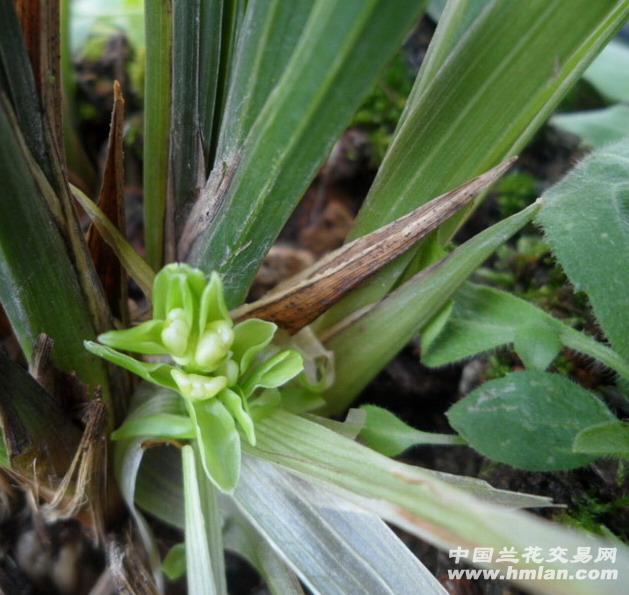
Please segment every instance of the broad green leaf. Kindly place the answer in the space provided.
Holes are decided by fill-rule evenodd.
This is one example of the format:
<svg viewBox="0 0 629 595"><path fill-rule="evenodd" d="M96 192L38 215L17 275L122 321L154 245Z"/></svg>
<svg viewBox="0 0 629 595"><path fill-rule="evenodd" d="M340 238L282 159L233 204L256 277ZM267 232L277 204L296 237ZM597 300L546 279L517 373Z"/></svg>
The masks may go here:
<svg viewBox="0 0 629 595"><path fill-rule="evenodd" d="M493 0L451 51L452 39L460 30L460 21L454 18L450 25L455 32L443 31L436 41L447 46L447 58L426 85L419 77L415 84L422 92L412 91L405 114L350 235L350 239L370 232L431 199L463 183L519 151L546 120L591 60L624 23L629 13L628 0L529 0L525 2ZM333 308L320 323L322 327L329 327L358 309L381 299L397 281L416 251L412 251ZM463 220L458 214L440 229L439 239L445 244Z"/></svg>
<svg viewBox="0 0 629 595"><path fill-rule="evenodd" d="M336 379L334 384L324 395L330 411L337 413L342 412L371 380L419 330L439 312L461 285L490 254L533 218L538 207L533 204L521 212L485 230L459 247L452 253L433 267L418 274L402 285L376 306L330 330L322 339L327 348L332 350L336 357Z"/></svg>
<svg viewBox="0 0 629 595"><path fill-rule="evenodd" d="M177 390L177 385L171 375L171 371L174 369L171 365L160 363L152 363L139 360L103 345L90 341L85 341L84 345L87 351L129 371L133 373L147 381L169 389Z"/></svg>
<svg viewBox="0 0 629 595"><path fill-rule="evenodd" d="M629 65L629 47L620 41L612 40L585 72L583 77L598 89L608 99L615 101L625 102L629 101L629 82L626 75Z"/></svg>
<svg viewBox="0 0 629 595"><path fill-rule="evenodd" d="M584 144L594 148L599 148L620 140L629 135L629 105L616 105L602 109L569 113L557 114L551 118L550 123L555 126L579 136Z"/></svg>
<svg viewBox="0 0 629 595"><path fill-rule="evenodd" d="M240 437L235 425L234 419L223 403L215 398L202 401L188 402L187 407L195 428L199 452L206 476L223 492L231 493L237 484L240 472L241 456Z"/></svg>
<svg viewBox="0 0 629 595"><path fill-rule="evenodd" d="M620 457L629 460L629 423L625 421L615 420L586 427L577 434L574 440L573 447L573 452L597 456L614 457Z"/></svg>
<svg viewBox="0 0 629 595"><path fill-rule="evenodd" d="M277 329L276 325L270 322L257 319L250 319L237 324L234 329L234 341L231 348L233 355L233 359L239 364L240 374L246 373L254 362L259 353L271 343Z"/></svg>
<svg viewBox="0 0 629 595"><path fill-rule="evenodd" d="M247 449L253 457L268 460L298 473L309 482L323 482L338 489L342 498L353 500L360 508L374 512L384 519L442 548L457 547L464 543L466 547L513 547L519 552L532 543L544 549L560 545L572 551L579 547L618 547L616 567L621 577L629 572L629 549L625 546L603 541L588 534L550 523L538 517L481 500L465 492L465 478L432 472L393 461L316 424L286 413L279 413L257 424L258 447ZM618 587L609 581L537 581L535 587L540 593L571 595L602 595L619 595ZM503 493L503 503L514 506L518 495ZM477 485L479 495L489 496L488 488ZM557 562L550 562L544 568L558 568ZM579 567L589 569L596 568L593 562ZM538 506L530 496L528 506ZM525 567L521 560L513 567Z"/></svg>
<svg viewBox="0 0 629 595"><path fill-rule="evenodd" d="M303 368L303 358L296 350L285 350L273 356L253 370L249 376L243 381L242 388L247 399L258 388L274 389L282 386L302 372Z"/></svg>
<svg viewBox="0 0 629 595"><path fill-rule="evenodd" d="M528 470L543 471L570 469L588 464L594 458L590 456L573 453L572 444L579 431L594 423L608 421L615 418L604 403L592 393L560 375L534 371L513 372L503 378L486 382L459 401L448 410L447 415L451 425L472 447L490 459Z"/></svg>
<svg viewBox="0 0 629 595"><path fill-rule="evenodd" d="M144 235L148 261L154 269L159 269L163 263L166 205L168 189L171 112L172 44L172 0L157 0L147 2L144 13L146 37L145 79L144 100L143 179Z"/></svg>
<svg viewBox="0 0 629 595"><path fill-rule="evenodd" d="M118 429L111 434L111 439L115 441L136 438L190 439L195 438L195 430L189 417L170 413L157 413L144 416L135 416L126 420Z"/></svg>
<svg viewBox="0 0 629 595"><path fill-rule="evenodd" d="M369 447L387 456L397 456L409 448L416 445L458 445L465 444L465 441L455 434L437 434L416 430L385 409L372 405L366 405L360 408L367 413L365 426L361 430L358 437L360 441Z"/></svg>
<svg viewBox="0 0 629 595"><path fill-rule="evenodd" d="M516 342L516 338L520 336L520 351L528 349L522 343L522 335L527 333L527 328L539 330L540 338L547 336L546 341L537 346L535 333L528 343L528 348L535 352L539 347L542 354L555 352L557 339L566 347L595 358L623 376L629 378L629 364L607 346L571 328L534 305L507 292L490 287L466 283L456 294L453 306L442 321L430 322L430 332L422 332L422 363L434 367L445 365Z"/></svg>
<svg viewBox="0 0 629 595"><path fill-rule="evenodd" d="M560 182L543 195L541 208L538 219L544 229L548 243L577 291L583 291L587 294L597 319L615 351L623 357L629 360L629 318L626 314L629 306L629 278L621 264L629 259L629 139L599 150L587 157Z"/></svg>
<svg viewBox="0 0 629 595"><path fill-rule="evenodd" d="M443 587L380 519L352 505L324 487L296 477L274 465L245 456L242 479L234 495L238 507L269 544L295 571L312 592L322 595L399 595L404 593L445 594Z"/></svg>
<svg viewBox="0 0 629 595"><path fill-rule="evenodd" d="M96 335L88 304L81 289L80 281L65 242L52 216L38 182L30 168L28 151L14 125L8 106L2 101L0 107L0 206L0 299L27 360L31 360L34 343L41 332L54 339L53 362L66 372L76 372L81 380L92 387L101 385L108 399L108 382L104 366L83 349L83 341Z"/></svg>
<svg viewBox="0 0 629 595"><path fill-rule="evenodd" d="M180 543L175 545L169 550L162 563L162 570L168 579L172 581L176 580L184 575L186 570L186 560L185 543Z"/></svg>
<svg viewBox="0 0 629 595"><path fill-rule="evenodd" d="M130 276L138 285L147 297L151 297L155 272L127 241L123 235L101 210L95 202L90 199L79 189L72 185L71 190L74 197L89 217L101 236L115 253L121 264Z"/></svg>
<svg viewBox="0 0 629 595"><path fill-rule="evenodd" d="M191 446L183 446L182 453L183 480L185 507L185 540L186 562L188 592L192 595L215 595L217 591L213 574L210 556L210 549L205 528L206 521L202 504L200 482L205 480L203 475L198 476L194 450Z"/></svg>
<svg viewBox="0 0 629 595"><path fill-rule="evenodd" d="M514 339L514 349L526 367L532 369L543 371L547 369L560 352L562 345L556 329L547 327L546 325L529 322L525 323L516 328Z"/></svg>
<svg viewBox="0 0 629 595"><path fill-rule="evenodd" d="M206 269L229 273L225 280L228 306L233 307L242 301L259 265L334 143L375 81L381 69L396 50L420 13L423 0L316 0L298 43L280 79L261 110L245 139L232 155L220 156L207 184L192 211L179 245L180 257Z"/></svg>

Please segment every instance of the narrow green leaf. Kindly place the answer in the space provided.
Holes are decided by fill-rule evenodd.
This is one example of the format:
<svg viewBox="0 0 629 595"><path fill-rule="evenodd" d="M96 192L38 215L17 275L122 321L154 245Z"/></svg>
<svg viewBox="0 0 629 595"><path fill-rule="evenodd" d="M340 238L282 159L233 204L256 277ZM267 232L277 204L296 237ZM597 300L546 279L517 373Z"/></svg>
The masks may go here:
<svg viewBox="0 0 629 595"><path fill-rule="evenodd" d="M437 434L420 431L413 428L385 409L372 405L367 405L360 408L367 412L366 424L359 434L359 440L376 451L388 456L397 456L409 448L416 445L456 445L467 444L459 436L452 434Z"/></svg>
<svg viewBox="0 0 629 595"><path fill-rule="evenodd" d="M136 438L191 439L195 437L195 430L189 417L170 413L158 413L145 416L136 416L128 419L115 431L111 435L111 439L115 441Z"/></svg>
<svg viewBox="0 0 629 595"><path fill-rule="evenodd" d="M353 113L375 81L380 70L398 47L420 12L423 2L419 0L400 0L394 3L383 0L316 0L297 46L282 76L260 112L243 144L235 149L235 154L218 159L209 181L191 214L179 246L180 257L196 264L208 271L228 272L226 291L228 306L233 307L242 301L261 261L331 148L335 139L349 122Z"/></svg>
<svg viewBox="0 0 629 595"><path fill-rule="evenodd" d="M174 220L169 222L171 228L169 232L174 243L179 237L187 210L195 198L205 179L199 109L200 101L208 99L199 97L199 77L201 60L200 47L201 4L203 0L175 1L172 6L173 10L172 48L173 54L172 75L171 158L170 180L171 186L170 198Z"/></svg>
<svg viewBox="0 0 629 595"><path fill-rule="evenodd" d="M614 416L598 397L562 376L535 371L514 372L503 378L486 382L450 408L447 414L450 423L471 446L490 459L528 470L545 471L574 468L585 465L594 460L591 456L572 453L572 444L579 431L594 423L613 420Z"/></svg>
<svg viewBox="0 0 629 595"><path fill-rule="evenodd" d="M216 397L208 400L187 403L189 413L195 427L197 442L201 459L206 476L223 492L231 493L237 484L240 471L241 458L240 439L233 417L224 405Z"/></svg>
<svg viewBox="0 0 629 595"><path fill-rule="evenodd" d="M297 575L291 569L265 540L242 515L231 515L225 534L225 547L244 559L256 569L263 579L271 595L304 595Z"/></svg>
<svg viewBox="0 0 629 595"><path fill-rule="evenodd" d="M172 34L172 0L156 0L146 2L144 14L145 22L146 55L144 101L143 186L144 230L145 244L148 260L154 269L159 269L163 263L164 237L167 194L168 192L171 106Z"/></svg>
<svg viewBox="0 0 629 595"><path fill-rule="evenodd" d="M278 82L299 40L308 17L315 3L311 0L296 0L288 3L281 0L271 0L264 2L248 2L242 25L244 33L238 37L217 154L219 160L227 159L241 145L255 120L262 109L270 93Z"/></svg>
<svg viewBox="0 0 629 595"><path fill-rule="evenodd" d="M550 123L555 126L579 136L585 145L595 148L599 148L620 140L624 137L629 136L629 105L616 105L611 107L595 110L580 112L557 114L551 118Z"/></svg>
<svg viewBox="0 0 629 595"><path fill-rule="evenodd" d="M1 2L0 7L0 18L3 25L0 40L0 89L9 99L28 148L48 179L52 180L52 169L49 162L42 115L42 110L29 58L24 42L20 25L13 5L9 2Z"/></svg>
<svg viewBox="0 0 629 595"><path fill-rule="evenodd" d="M604 96L613 101L629 102L629 82L626 77L626 73L629 66L629 47L620 41L613 40L609 43L584 73L584 78L598 89Z"/></svg>
<svg viewBox="0 0 629 595"><path fill-rule="evenodd" d="M532 543L544 549L560 545L574 551L579 547L617 547L616 567L621 577L629 572L629 549L622 545L603 541L588 534L550 523L538 517L479 500L464 492L465 488L461 483L458 490L451 481L465 479L432 472L393 461L316 424L285 413L278 413L257 425L259 443L255 449L247 448L254 457L269 460L298 473L309 481L319 481L341 489L344 499L355 497L359 507L374 512L383 518L442 548L469 547L515 548L519 552ZM610 581L537 581L535 587L540 593L571 595L618 595L618 587ZM503 493L506 506L514 506L516 494ZM545 568L563 567L559 562L544 563ZM593 569L597 567L593 562L579 568ZM513 567L526 567L522 560ZM531 499L528 506L540 506Z"/></svg>
<svg viewBox="0 0 629 595"><path fill-rule="evenodd" d="M155 272L128 242L122 234L101 210L95 202L90 199L79 189L72 185L71 190L74 197L89 217L101 236L113 250L121 264L129 275L138 285L147 297L151 297Z"/></svg>
<svg viewBox="0 0 629 595"><path fill-rule="evenodd" d="M597 456L607 456L620 457L629 460L629 423L617 420L593 425L585 428L576 435L573 445L573 452Z"/></svg>
<svg viewBox="0 0 629 595"><path fill-rule="evenodd" d="M217 594L210 556L210 550L205 529L205 521L200 492L199 482L204 480L203 476L197 476L194 449L190 446L183 446L182 451L185 509L185 544L188 592L192 595L213 595Z"/></svg>
<svg viewBox="0 0 629 595"><path fill-rule="evenodd" d="M451 36L457 37L461 23L454 18L450 25L455 33L444 31L437 42L446 44L448 57L426 85L420 77L414 85L421 87L421 93L412 91L409 105L357 220L350 239L371 231L486 170L519 151L547 119L570 87L576 81L590 61L625 22L629 13L628 0L569 0L513 2L509 0L493 0L450 52ZM395 283L417 251L412 251L329 311L320 324L329 327L358 309L381 299ZM441 227L439 238L445 244L463 220L463 213Z"/></svg>
<svg viewBox="0 0 629 595"><path fill-rule="evenodd" d="M98 336L98 341L102 344L115 349L150 355L168 355L168 350L163 344L161 338L161 334L164 327L164 322L159 320L148 320L128 329L117 330L109 331Z"/></svg>
<svg viewBox="0 0 629 595"><path fill-rule="evenodd" d="M554 253L577 291L584 291L588 296L597 319L614 349L625 359L629 359L629 319L626 315L629 292L629 277L619 264L629 260L629 140L625 140L597 151L586 158L559 183L543 195L542 206L538 218L544 229Z"/></svg>
<svg viewBox="0 0 629 595"><path fill-rule="evenodd" d="M439 312L460 286L493 251L532 219L538 209L537 205L532 205L519 213L487 229L459 247L455 251L432 268L420 273L402 285L376 306L331 330L322 337L324 344L336 354L336 379L334 385L324 394L329 410L338 413L344 410L370 381L421 328ZM358 344L362 349L355 349Z"/></svg>
<svg viewBox="0 0 629 595"><path fill-rule="evenodd" d="M380 519L354 506L325 486L299 478L267 462L245 456L242 480L234 496L237 506L265 539L267 548L271 547L288 562L312 592L327 595L400 595L406 593L420 593L424 595L446 595L443 587Z"/></svg>
<svg viewBox="0 0 629 595"><path fill-rule="evenodd" d="M12 125L6 105L1 104L0 112L0 202L0 299L26 358L30 360L34 343L40 333L45 333L54 340L53 361L63 370L76 373L82 381L93 387L102 385L106 395L108 383L104 366L83 349L83 340L94 337L96 333L87 303L80 286L78 277L65 243L52 217L45 200L28 165L26 148Z"/></svg>
<svg viewBox="0 0 629 595"><path fill-rule="evenodd" d="M223 39L223 31L226 7L229 11L229 4L222 0L201 0L199 14L199 120L200 134L203 147L203 160L206 170L210 168L212 148L216 145L216 125L221 107L220 103L222 91L219 86L220 75L222 54L228 50L229 39Z"/></svg>

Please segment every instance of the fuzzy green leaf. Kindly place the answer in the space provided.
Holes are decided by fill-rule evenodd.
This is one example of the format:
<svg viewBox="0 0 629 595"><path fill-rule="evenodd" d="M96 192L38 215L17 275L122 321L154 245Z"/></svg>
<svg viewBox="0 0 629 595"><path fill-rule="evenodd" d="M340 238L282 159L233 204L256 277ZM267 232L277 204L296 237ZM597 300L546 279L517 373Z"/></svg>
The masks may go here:
<svg viewBox="0 0 629 595"><path fill-rule="evenodd" d="M538 221L542 224L554 253L577 291L583 291L588 295L597 319L614 349L625 359L629 359L629 318L626 314L629 307L629 278L621 263L629 262L629 139L601 149L587 157L560 182L543 195Z"/></svg>
<svg viewBox="0 0 629 595"><path fill-rule="evenodd" d="M512 373L503 378L486 382L450 408L447 415L451 425L474 448L490 459L528 470L545 471L574 468L585 465L592 461L594 457L574 453L572 449L573 442L578 432L593 423L615 419L605 404L592 393L580 387L563 376L534 371Z"/></svg>
<svg viewBox="0 0 629 595"><path fill-rule="evenodd" d="M528 358L527 347L533 357L543 356L542 364L548 363L550 355L555 353L557 340L566 347L596 359L625 377L629 378L629 364L607 346L584 334L575 330L537 307L516 296L494 288L467 283L456 294L453 306L444 320L431 321L429 331L422 332L422 361L425 365L436 367L445 365L516 342L519 335L519 348ZM522 344L522 335L527 333L526 327L539 330L540 338L547 337L537 345L533 334L527 346Z"/></svg>
<svg viewBox="0 0 629 595"><path fill-rule="evenodd" d="M604 457L619 457L629 460L629 422L617 420L615 421L605 422L587 427L579 432L576 436L573 445L573 452Z"/></svg>
<svg viewBox="0 0 629 595"><path fill-rule="evenodd" d="M594 148L599 148L620 140L624 137L629 136L629 105L616 105L608 108L571 113L557 114L551 118L551 124L581 137L584 144Z"/></svg>
<svg viewBox="0 0 629 595"><path fill-rule="evenodd" d="M629 102L629 81L626 75L629 64L629 47L624 43L615 40L610 42L584 73L584 78L598 89L604 96L613 101Z"/></svg>

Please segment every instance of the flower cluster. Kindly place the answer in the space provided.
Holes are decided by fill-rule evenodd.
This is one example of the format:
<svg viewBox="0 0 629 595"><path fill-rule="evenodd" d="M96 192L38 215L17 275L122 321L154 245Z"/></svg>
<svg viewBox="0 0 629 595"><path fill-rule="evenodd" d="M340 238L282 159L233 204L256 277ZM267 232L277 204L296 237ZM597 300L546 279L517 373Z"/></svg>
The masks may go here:
<svg viewBox="0 0 629 595"><path fill-rule="evenodd" d="M86 342L86 348L93 353L136 374L149 382L176 391L182 396L191 427L183 435L197 438L206 474L220 489L232 490L237 480L240 461L240 441L237 426L251 444L256 444L252 409L262 410L277 403L279 398L278 388L299 374L303 368L302 356L294 350L278 351L270 344L278 327L272 323L252 318L234 325L226 306L220 276L214 273L207 279L203 272L184 264L172 264L163 268L156 276L153 288L153 318L130 329L110 331L98 336L98 342ZM137 359L120 351L151 356L151 361Z"/></svg>

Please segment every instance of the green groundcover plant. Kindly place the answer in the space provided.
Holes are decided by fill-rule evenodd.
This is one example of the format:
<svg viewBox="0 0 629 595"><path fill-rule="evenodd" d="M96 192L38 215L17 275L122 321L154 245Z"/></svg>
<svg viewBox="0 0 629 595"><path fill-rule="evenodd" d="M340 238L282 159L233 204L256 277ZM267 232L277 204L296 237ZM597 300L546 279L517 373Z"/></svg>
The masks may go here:
<svg viewBox="0 0 629 595"><path fill-rule="evenodd" d="M145 37L143 175L145 260L128 242L123 231L123 95L117 84L100 192L90 191L69 101L73 86L70 64L70 2L0 0L0 301L30 371L0 353L0 414L3 436L0 463L24 489L36 489L46 520L79 517L105 546L112 577L120 591L160 592L165 580L185 573L190 594L227 593L223 551L239 553L257 569L272 593L378 593L445 593L442 586L385 523L393 524L441 548L605 548L611 543L519 510L552 505L547 497L496 490L483 481L410 466L392 458L414 444L470 447L495 460L526 469L546 471L579 467L605 455L627 459L627 426L597 394L548 369L564 347L585 354L615 372L618 395L626 395L629 372L629 279L619 265L629 252L629 140L602 147L529 206L454 247L457 229L629 17L629 0L450 0L429 5L438 25L376 177L345 245L253 303L244 303L259 266L340 135L426 8L422 0L147 0L144 5ZM383 408L349 409L360 392L409 341L420 335L424 363L438 366L511 345L527 368L481 385L449 409L448 418L457 434L432 434L412 429ZM468 281L489 256L532 220L542 227L556 257L575 287L585 292L608 343L588 336L516 296ZM629 577L629 552L615 542L617 581L602 581L595 561L584 562L590 581L513 579L525 590L552 593L621 593ZM182 531L184 540L161 559L146 513ZM115 533L120 499L130 514L128 531ZM144 295L129 308L129 277ZM92 222L86 239L79 223L79 206ZM566 566L557 558L544 566L553 572ZM67 400L85 405L81 419ZM523 559L512 566L526 571L532 565Z"/></svg>

